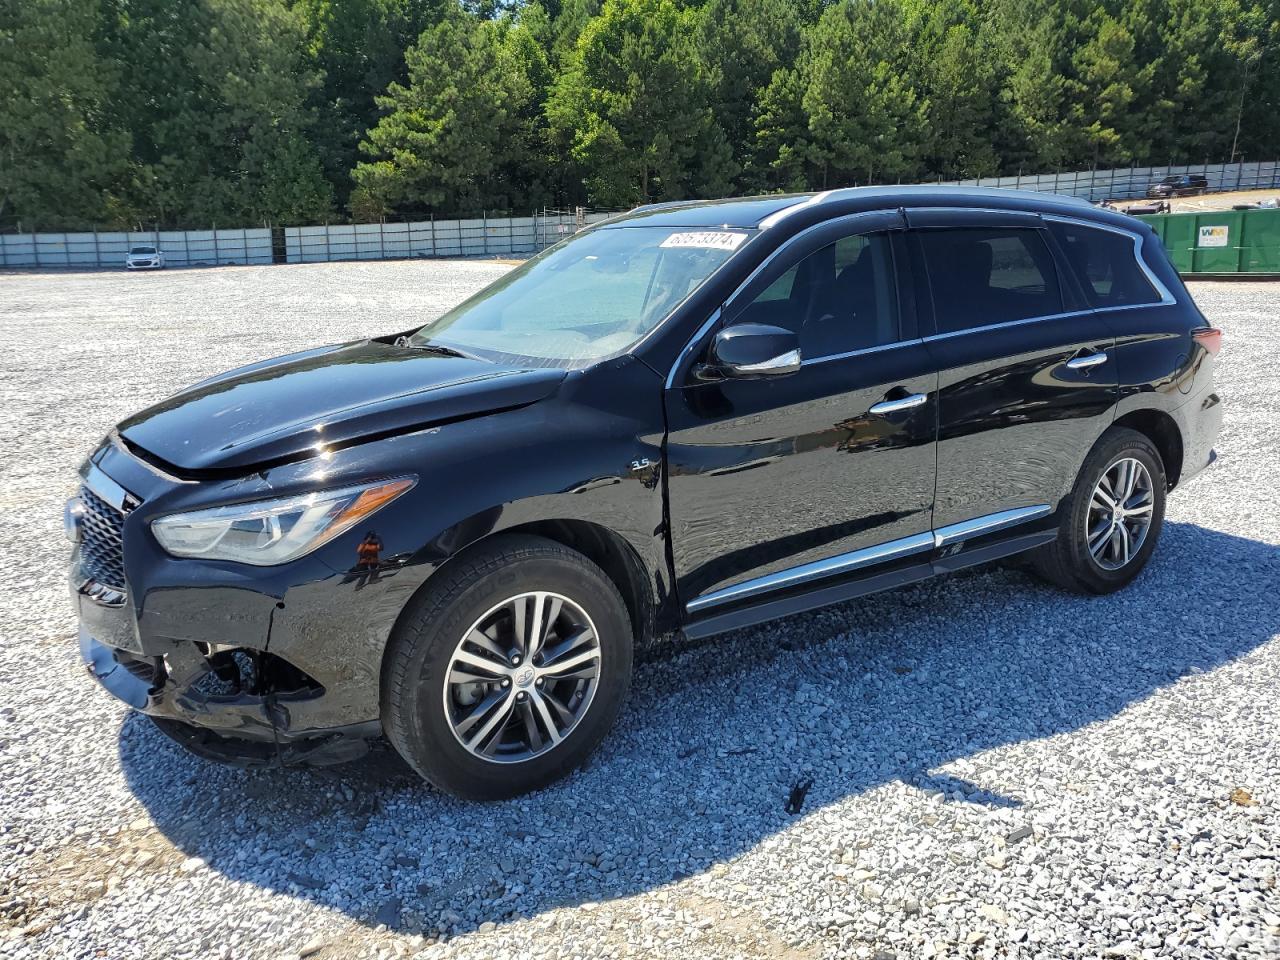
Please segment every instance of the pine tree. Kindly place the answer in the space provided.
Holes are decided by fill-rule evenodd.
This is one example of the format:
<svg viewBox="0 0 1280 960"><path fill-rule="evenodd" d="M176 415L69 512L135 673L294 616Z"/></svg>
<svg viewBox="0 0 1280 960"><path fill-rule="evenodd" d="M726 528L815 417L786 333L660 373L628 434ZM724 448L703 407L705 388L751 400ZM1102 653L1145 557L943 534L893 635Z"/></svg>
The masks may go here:
<svg viewBox="0 0 1280 960"><path fill-rule="evenodd" d="M619 206L646 200L720 195L728 190L733 172L730 146L711 109L709 92L691 45L696 12L681 9L671 0L607 0L598 16L589 22L549 99L547 111L553 137L568 146L570 156L579 165L588 199L601 206Z"/></svg>
<svg viewBox="0 0 1280 960"><path fill-rule="evenodd" d="M926 138L928 103L910 69L910 52L901 8L892 0L849 0L826 11L812 32L801 66L802 106L809 132L808 162L819 171L817 188L908 178L917 173Z"/></svg>
<svg viewBox="0 0 1280 960"><path fill-rule="evenodd" d="M128 136L114 124L108 106L118 89L119 77L114 67L99 56L94 43L100 24L97 0L26 0L0 6L0 224L23 222L24 229L81 227L114 219L118 214L118 191L127 166Z"/></svg>
<svg viewBox="0 0 1280 960"><path fill-rule="evenodd" d="M407 54L409 84L392 83L377 103L386 113L369 132L360 149L372 159L358 164L352 174L357 185L352 202L353 211L362 218L394 212L404 216L432 212L464 216L477 215L488 207L528 203L529 184L516 182L515 177L529 179L537 120L538 86L547 83L546 68L537 44L509 20L480 20L457 10L425 32Z"/></svg>

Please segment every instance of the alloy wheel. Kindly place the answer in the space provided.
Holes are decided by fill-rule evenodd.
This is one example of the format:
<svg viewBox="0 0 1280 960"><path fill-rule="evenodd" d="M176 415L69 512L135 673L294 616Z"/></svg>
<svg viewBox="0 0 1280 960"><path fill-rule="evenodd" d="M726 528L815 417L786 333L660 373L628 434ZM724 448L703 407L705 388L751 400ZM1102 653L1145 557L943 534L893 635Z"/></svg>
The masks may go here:
<svg viewBox="0 0 1280 960"><path fill-rule="evenodd" d="M1095 563L1105 570L1114 571L1125 567L1142 548L1151 525L1155 501L1151 476L1145 465L1135 458L1122 458L1111 464L1103 473L1092 494L1085 522L1085 531L1089 552Z"/></svg>
<svg viewBox="0 0 1280 960"><path fill-rule="evenodd" d="M476 620L457 644L449 662L443 693L445 714L455 738L470 754L489 762L516 763L537 757L564 741L585 715L597 689L602 663L601 645L593 623L582 607L563 595L537 590L504 600Z"/></svg>

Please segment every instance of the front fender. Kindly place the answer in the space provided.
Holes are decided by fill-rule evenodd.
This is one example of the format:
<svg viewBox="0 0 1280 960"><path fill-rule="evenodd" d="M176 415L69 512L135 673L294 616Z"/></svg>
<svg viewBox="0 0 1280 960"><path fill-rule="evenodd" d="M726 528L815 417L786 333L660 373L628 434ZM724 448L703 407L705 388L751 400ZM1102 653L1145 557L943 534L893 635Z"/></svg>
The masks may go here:
<svg viewBox="0 0 1280 960"><path fill-rule="evenodd" d="M642 568L661 622L675 606L667 561L662 476L664 424L660 379L645 365L627 356L588 371L571 374L554 396L524 408L369 443L337 453L331 467L343 476L415 473L420 481L410 492L315 554L332 575L293 584L280 599L272 621L268 649L327 683L326 709L333 708L332 725L362 722L377 717L382 656L401 611L440 568L462 550L496 534L555 520L597 525L624 541ZM380 545L376 565L356 551L370 533ZM280 471L325 470L324 463L287 466Z"/></svg>

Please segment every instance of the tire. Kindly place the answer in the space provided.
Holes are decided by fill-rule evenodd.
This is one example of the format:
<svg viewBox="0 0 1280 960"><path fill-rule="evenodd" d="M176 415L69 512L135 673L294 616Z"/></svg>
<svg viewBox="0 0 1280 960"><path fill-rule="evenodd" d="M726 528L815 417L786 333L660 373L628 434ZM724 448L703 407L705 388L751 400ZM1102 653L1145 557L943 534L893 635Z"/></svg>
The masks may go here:
<svg viewBox="0 0 1280 960"><path fill-rule="evenodd" d="M614 583L588 558L554 541L532 536L502 536L449 562L410 604L396 625L384 660L381 717L388 739L409 765L434 786L459 798L481 800L503 799L537 789L563 777L582 764L613 727L628 692L633 658L633 628L624 603ZM535 620L547 623L541 646L530 635ZM581 665L562 674L556 671L575 660ZM472 636L486 643L484 647L463 640ZM526 659L528 647L543 651ZM518 665L498 656L521 657Z"/></svg>
<svg viewBox="0 0 1280 960"><path fill-rule="evenodd" d="M1113 592L1127 585L1144 569L1159 539L1165 508L1167 484L1163 461L1158 451L1147 437L1129 428L1114 427L1105 432L1086 459L1068 500L1064 503L1060 528L1056 540L1038 549L1032 556L1033 569L1048 581L1072 592L1100 595ZM1139 479L1137 491L1127 502L1139 508L1124 520L1125 530L1117 532L1114 519L1105 527L1107 512L1094 502L1094 494L1105 474L1110 482L1121 476L1125 461L1136 461L1146 471L1150 492L1149 520L1136 550L1132 548L1137 539L1132 532L1142 518L1141 471L1132 471ZM1108 529L1116 533L1098 533Z"/></svg>

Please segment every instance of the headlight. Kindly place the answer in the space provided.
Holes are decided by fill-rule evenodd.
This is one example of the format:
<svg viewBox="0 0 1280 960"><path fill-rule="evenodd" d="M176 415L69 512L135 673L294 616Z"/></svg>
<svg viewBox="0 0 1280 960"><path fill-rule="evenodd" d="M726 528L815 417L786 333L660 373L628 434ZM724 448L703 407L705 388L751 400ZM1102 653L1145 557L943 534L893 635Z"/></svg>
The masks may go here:
<svg viewBox="0 0 1280 960"><path fill-rule="evenodd" d="M162 547L173 556L233 561L262 566L285 563L308 553L344 532L409 489L417 482L414 478L400 478L391 481L170 515L153 520L150 527Z"/></svg>

